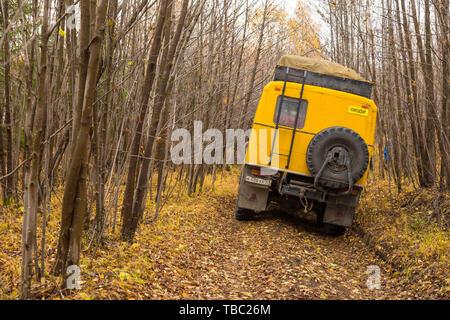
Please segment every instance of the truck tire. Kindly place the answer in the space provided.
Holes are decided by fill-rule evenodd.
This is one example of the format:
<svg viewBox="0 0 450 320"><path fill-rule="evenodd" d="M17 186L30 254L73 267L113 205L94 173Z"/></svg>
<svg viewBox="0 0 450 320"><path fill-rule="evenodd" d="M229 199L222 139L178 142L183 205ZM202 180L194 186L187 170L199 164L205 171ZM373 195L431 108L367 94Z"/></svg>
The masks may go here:
<svg viewBox="0 0 450 320"><path fill-rule="evenodd" d="M366 171L369 163L369 153L367 145L360 135L351 129L344 127L331 127L323 130L316 134L307 147L306 160L308 168L312 175L316 176L319 172L329 152L339 149L346 153L350 159L352 184L360 179ZM333 163L328 163L321 175L319 181L320 185L333 189L341 189L348 187L348 174L346 166L336 165Z"/></svg>
<svg viewBox="0 0 450 320"><path fill-rule="evenodd" d="M346 228L342 226L335 225L327 223L325 223L323 224L324 232L327 234L333 236L340 236L344 234L346 230Z"/></svg>
<svg viewBox="0 0 450 320"><path fill-rule="evenodd" d="M236 207L235 214L236 221L237 220L242 221L251 220L254 213L253 210Z"/></svg>

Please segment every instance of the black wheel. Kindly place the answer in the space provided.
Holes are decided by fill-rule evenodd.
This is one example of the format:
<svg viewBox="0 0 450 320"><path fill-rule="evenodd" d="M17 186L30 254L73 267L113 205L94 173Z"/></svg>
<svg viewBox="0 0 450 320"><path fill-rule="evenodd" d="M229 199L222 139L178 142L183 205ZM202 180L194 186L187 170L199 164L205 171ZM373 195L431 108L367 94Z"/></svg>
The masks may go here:
<svg viewBox="0 0 450 320"><path fill-rule="evenodd" d="M251 210L237 207L235 213L235 217L236 219L241 221L250 220L252 219L254 212Z"/></svg>
<svg viewBox="0 0 450 320"><path fill-rule="evenodd" d="M331 159L323 170L319 180L319 184L326 187L334 189L341 189L348 187L348 179L347 160L349 160L351 172L352 183L358 181L364 174L367 169L369 161L369 154L367 145L360 135L351 129L343 127L331 127L323 130L314 136L307 149L306 160L309 171L315 176L318 174L328 156Z"/></svg>
<svg viewBox="0 0 450 320"><path fill-rule="evenodd" d="M324 231L326 234L334 236L340 236L344 234L346 230L346 228L342 226L335 225L327 223L324 223L323 225Z"/></svg>

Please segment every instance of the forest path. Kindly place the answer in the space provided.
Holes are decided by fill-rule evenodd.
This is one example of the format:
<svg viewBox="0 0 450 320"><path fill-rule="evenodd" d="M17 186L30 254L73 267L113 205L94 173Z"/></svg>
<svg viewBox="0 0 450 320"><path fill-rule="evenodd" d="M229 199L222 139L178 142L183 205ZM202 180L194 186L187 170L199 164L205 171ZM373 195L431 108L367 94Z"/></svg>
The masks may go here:
<svg viewBox="0 0 450 320"><path fill-rule="evenodd" d="M184 193L173 193L164 205L163 209L156 221L150 223L148 218L154 213L154 202L149 200L144 220L139 227L133 244L121 242L119 228L112 237L105 238L105 246L83 250L81 265L81 289L63 293L57 284L59 278L48 275L42 284L33 288L33 298L38 299L300 299L391 299L426 298L428 287L422 290L410 286L415 280L408 279L375 254L354 231L348 230L343 236L335 237L326 235L305 220L274 210L258 214L250 221L236 221L234 214L239 176L236 171L218 177L213 191L210 182L206 183L204 190L191 196ZM0 269L3 284L0 283L0 297L17 298L20 279L20 220L12 209L10 215L11 225L6 232L0 233L2 242L14 244L0 251L0 262L5 266ZM369 290L366 283L369 276L367 269L371 264L381 268L381 290ZM57 232L58 219L52 218L48 228ZM47 258L47 266L54 262L54 250ZM60 206L56 205L53 212L57 212Z"/></svg>
<svg viewBox="0 0 450 320"><path fill-rule="evenodd" d="M182 233L177 235L174 241L181 244L174 250L177 254L156 257L155 270L156 276L152 285L152 297L158 299L302 299L393 299L408 298L408 293L401 289L390 265L380 259L351 230L341 237L332 237L321 233L305 221L288 216L276 210L259 214L251 221L238 221L234 219L235 198L232 194L210 195L200 201L207 203L207 209L200 212L201 217L181 224L185 226ZM381 290L368 290L366 283L368 278L367 269L371 264L381 267ZM185 207L192 207L191 203L186 203Z"/></svg>

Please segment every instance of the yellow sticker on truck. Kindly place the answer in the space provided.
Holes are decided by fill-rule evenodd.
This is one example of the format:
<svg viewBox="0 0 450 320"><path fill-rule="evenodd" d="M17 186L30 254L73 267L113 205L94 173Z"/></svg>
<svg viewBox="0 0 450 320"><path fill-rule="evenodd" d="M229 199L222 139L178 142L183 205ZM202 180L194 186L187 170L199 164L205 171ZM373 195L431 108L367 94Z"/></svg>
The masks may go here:
<svg viewBox="0 0 450 320"><path fill-rule="evenodd" d="M368 116L369 110L368 106L364 106L360 107L350 105L348 109L348 112L352 114L355 114L363 116Z"/></svg>

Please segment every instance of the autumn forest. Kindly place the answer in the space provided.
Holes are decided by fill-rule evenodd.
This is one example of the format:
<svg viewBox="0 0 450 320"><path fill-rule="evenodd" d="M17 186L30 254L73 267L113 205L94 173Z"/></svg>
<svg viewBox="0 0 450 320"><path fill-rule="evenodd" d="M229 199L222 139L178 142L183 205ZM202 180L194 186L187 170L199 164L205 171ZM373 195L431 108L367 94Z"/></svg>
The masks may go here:
<svg viewBox="0 0 450 320"><path fill-rule="evenodd" d="M449 0L308 0L0 0L0 299L449 299L450 285L448 276L450 239L448 209L450 202L449 126L450 62ZM262 90L273 77L276 64L282 55L295 55L333 61L353 70L373 84L371 98L378 108L375 137L367 184L355 213L353 226L340 237L325 236L303 217L288 217L276 207L250 221L234 221L241 165L222 162L209 164L197 161L194 148L191 163L174 163L170 155L174 147L173 133L180 127L193 134L199 122L204 130L250 129ZM372 290L366 286L368 265L381 269L381 290ZM75 287L66 286L75 274L81 279Z"/></svg>

